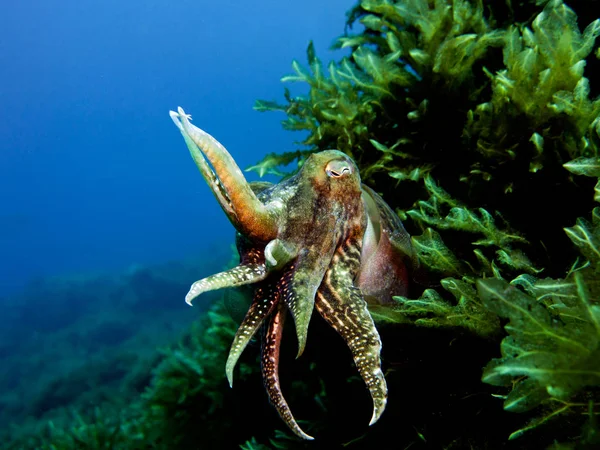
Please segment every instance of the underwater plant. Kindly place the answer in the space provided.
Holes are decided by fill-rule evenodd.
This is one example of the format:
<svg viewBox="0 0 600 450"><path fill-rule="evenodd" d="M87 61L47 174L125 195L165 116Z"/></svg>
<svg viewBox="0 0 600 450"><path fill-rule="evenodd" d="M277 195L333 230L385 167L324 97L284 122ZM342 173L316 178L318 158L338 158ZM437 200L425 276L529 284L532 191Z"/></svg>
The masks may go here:
<svg viewBox="0 0 600 450"><path fill-rule="evenodd" d="M347 32L333 44L347 55L324 66L309 43L305 67L296 60L284 83L297 82L306 91L297 95L285 88L283 102L257 101L256 110L284 112L283 128L304 133L297 151L268 155L250 169L262 174L291 175L281 167L297 162L300 168L311 154L336 147L355 160L363 180L395 210L410 234L421 267L412 274L408 292L385 305L369 305L383 342L382 366L389 388L402 401L389 403L377 426L366 429L364 385L329 327L314 319L307 347L313 362L295 361L293 368L293 389L283 385L296 412L316 420L299 425L320 437L310 448L377 448L392 442L400 448L597 448L600 404L600 299L599 295L600 221L600 166L599 33L597 1L563 1L361 0L348 13ZM165 348L144 394L118 414L109 408L75 416L7 448L223 448L307 448L305 442L274 428L278 418L255 387L260 381L256 358L246 351L239 363L238 389L231 391L223 377L228 349L237 329L221 302L216 302L185 334L176 346Z"/></svg>
<svg viewBox="0 0 600 450"><path fill-rule="evenodd" d="M305 131L304 148L292 154L270 155L250 169L265 173L325 148L338 148L355 159L365 180L379 191L405 222L422 267L408 296L395 296L395 305L376 305L369 308L376 321L446 329L501 343L502 358L495 358L483 369L483 382L506 387L504 409L511 412L538 412L527 425L510 434L511 439L567 413L588 411L589 401L599 406L600 372L598 270L598 211L593 205L600 200L600 99L591 97L600 66L594 55L600 24L596 10L583 2L572 2L592 20L582 24L584 17L559 0L526 3L447 0L362 0L349 12L347 26L361 25L361 32L341 36L333 47L350 50L350 54L324 68L311 43L307 50L308 68L294 60L294 74L281 79L285 82L303 82L309 92L295 96L286 88L285 103L257 101L256 110L285 112L284 129Z"/></svg>

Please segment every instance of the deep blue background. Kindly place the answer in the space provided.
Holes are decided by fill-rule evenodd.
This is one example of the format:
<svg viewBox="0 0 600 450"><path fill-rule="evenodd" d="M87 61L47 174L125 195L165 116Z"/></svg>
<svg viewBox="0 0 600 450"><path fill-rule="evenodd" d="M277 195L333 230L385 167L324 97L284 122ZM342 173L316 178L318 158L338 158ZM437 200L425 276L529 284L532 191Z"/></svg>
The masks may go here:
<svg viewBox="0 0 600 450"><path fill-rule="evenodd" d="M252 111L255 99L282 99L280 77L291 72L292 58L306 63L305 50L310 39L314 40L318 55L325 60L341 56L327 51L334 39L344 31L345 12L354 4L351 0L308 0L300 2L280 0L239 1L89 0L3 2L0 8L0 259L0 296L24 286L32 277L125 268L133 264L147 264L199 254L210 240L232 241L233 230L204 183L167 111L180 105L193 116L195 124L217 137L229 150L243 168L253 164L267 152L292 150L299 135L283 131L279 123L283 116Z"/></svg>

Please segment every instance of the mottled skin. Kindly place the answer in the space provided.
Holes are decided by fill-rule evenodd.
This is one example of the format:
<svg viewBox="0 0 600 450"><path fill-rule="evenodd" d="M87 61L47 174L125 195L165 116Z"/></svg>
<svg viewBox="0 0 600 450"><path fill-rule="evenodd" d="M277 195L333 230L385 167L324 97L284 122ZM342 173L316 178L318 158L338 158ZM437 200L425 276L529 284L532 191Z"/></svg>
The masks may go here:
<svg viewBox="0 0 600 450"><path fill-rule="evenodd" d="M210 290L256 283L253 301L234 338L226 365L227 378L232 385L234 367L249 341L262 325L266 326L262 350L262 376L271 402L290 429L301 438L312 439L297 424L281 392L278 373L280 346L283 326L288 310L294 320L298 342L298 357L302 354L306 343L309 322L314 309L341 335L350 349L356 365L372 396L374 408L370 425L377 421L386 407L387 389L380 362L381 340L367 308L367 301L385 303L393 296L405 294L407 279L404 261L414 257L409 238L398 218L378 195L361 183L358 169L352 160L342 152L330 150L311 155L297 174L275 185L267 183L248 183L228 151L211 136L191 124L189 116L180 108L169 114L181 132L197 165L229 219L238 231L236 240L241 263L231 270L210 276L193 284L186 298L188 303L201 294Z"/></svg>

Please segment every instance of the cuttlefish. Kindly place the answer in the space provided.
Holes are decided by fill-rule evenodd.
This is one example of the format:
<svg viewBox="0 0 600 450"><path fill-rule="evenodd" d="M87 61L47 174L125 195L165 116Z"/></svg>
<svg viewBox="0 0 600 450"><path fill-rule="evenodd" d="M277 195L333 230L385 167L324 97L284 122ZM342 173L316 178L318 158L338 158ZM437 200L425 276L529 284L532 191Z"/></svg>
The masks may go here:
<svg viewBox="0 0 600 450"><path fill-rule="evenodd" d="M241 354L258 329L264 325L261 362L263 380L270 400L283 420L296 435L305 439L313 439L299 427L281 391L278 370L282 332L287 313L291 313L295 326L299 357L305 348L309 323L315 308L325 321L339 333L351 351L355 364L369 391L373 402L372 425L381 417L387 403L387 386L381 367L381 339L367 307L367 302L386 303L395 295L405 295L407 286L407 262L414 258L409 236L398 217L377 193L362 183L357 166L350 157L338 150L321 151L308 157L296 174L276 184L261 182L248 183L231 155L215 138L190 123L191 117L178 107L178 112L171 111L170 116L180 131L194 160L217 200L236 230L236 243L240 258L239 265L227 271L213 275L193 283L185 301L189 304L202 293L221 288L255 284L253 300L234 338L226 364L226 377L232 386L234 368Z"/></svg>

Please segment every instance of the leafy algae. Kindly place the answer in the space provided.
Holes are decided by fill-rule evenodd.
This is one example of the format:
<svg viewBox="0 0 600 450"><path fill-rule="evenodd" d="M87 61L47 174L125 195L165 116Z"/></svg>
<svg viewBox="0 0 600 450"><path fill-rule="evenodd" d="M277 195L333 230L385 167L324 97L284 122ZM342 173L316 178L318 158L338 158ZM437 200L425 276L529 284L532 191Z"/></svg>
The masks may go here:
<svg viewBox="0 0 600 450"><path fill-rule="evenodd" d="M446 448L503 446L483 437L438 436L431 422L436 420L427 401L461 398L460 406L478 390L503 398L505 410L520 413L510 438L526 442L532 430L550 422L561 424L563 443L553 448L589 448L598 443L597 418L600 400L599 210L594 208L600 199L600 104L598 86L600 49L596 43L600 28L593 2L572 1L572 9L561 1L362 0L348 12L347 31L333 46L350 54L325 66L309 43L306 66L295 60L283 82L304 84L307 93L295 96L286 87L283 102L257 101L256 110L284 112L283 128L305 133L297 151L269 155L251 168L261 174L286 175L283 166L302 162L311 152L338 147L356 160L364 181L379 191L396 210L412 235L424 274L418 272L408 297L397 297L393 305L372 305L371 312L380 323L391 383L395 373L410 374L410 363L395 371L393 354L411 351L404 340L390 341L388 336L408 336L413 348L443 330L451 336L450 343L468 340L485 349L501 346L497 352L468 355L469 360L482 360L484 385L449 393L452 386L473 375L467 372L453 376L441 362L432 362L427 392L405 392L404 399L389 401L388 419L365 435L341 445L358 448L387 441L403 426L392 413L418 415L422 400L430 429L414 426L414 437L395 435L396 442L419 446L438 444ZM26 442L42 448L193 448L197 445L241 445L245 448L304 448L278 432L271 440L259 429L261 415L233 408L223 380L223 361L235 327L219 304L174 348L167 349L144 395L121 415L99 410L85 420L79 416L62 428L56 425ZM459 417L454 424L484 423L490 436L507 418L484 408L481 398L472 416ZM302 395L325 409L337 403L327 401L336 391L323 388L318 396ZM435 353L442 362L454 344ZM242 379L253 376L251 366L242 366ZM414 356L414 360L427 360L428 354ZM440 422L452 421L452 417L440 415ZM335 352L323 357L325 367ZM244 429L231 433L232 423ZM411 380L417 386L421 373Z"/></svg>
<svg viewBox="0 0 600 450"><path fill-rule="evenodd" d="M596 39L600 34L600 19L592 20L581 32L575 11L559 0L520 3L449 0L362 0L348 14L347 28L360 24L362 31L340 37L333 48L350 49L350 55L329 64L326 71L309 44L307 69L294 60L294 73L281 81L308 83L308 94L295 96L285 89L286 104L259 102L256 109L284 111L284 128L309 132L301 143L307 153L335 146L356 159L365 182L377 188L396 209L413 235L413 243L427 277L420 292L413 290L408 297L396 297L394 305L372 305L371 312L379 322L461 330L486 339L501 340L501 358L495 358L484 368L483 382L508 387L504 407L511 412L538 411L538 416L509 436L513 439L550 420L572 411L584 412L600 401L598 259L600 255L599 214L593 203L600 200L600 98L594 98L587 67L598 76ZM595 14L579 2L577 8ZM592 222L583 219L592 212Z"/></svg>

